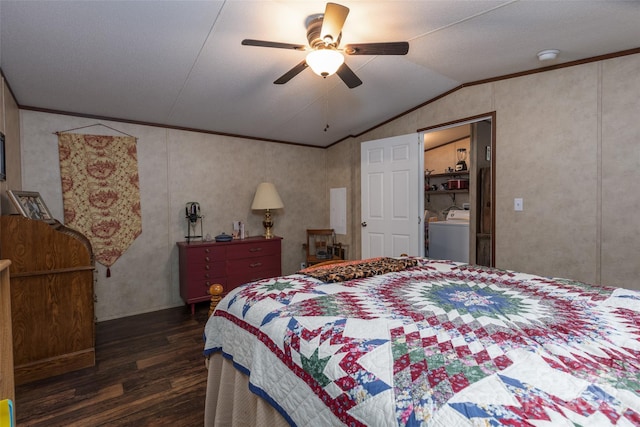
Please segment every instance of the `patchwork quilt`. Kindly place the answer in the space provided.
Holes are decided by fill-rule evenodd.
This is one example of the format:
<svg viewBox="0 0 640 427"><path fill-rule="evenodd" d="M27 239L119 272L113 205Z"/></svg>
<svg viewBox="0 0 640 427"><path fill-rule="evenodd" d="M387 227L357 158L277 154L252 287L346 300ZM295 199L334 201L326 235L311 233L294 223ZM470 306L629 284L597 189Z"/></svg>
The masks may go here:
<svg viewBox="0 0 640 427"><path fill-rule="evenodd" d="M236 367L249 375L251 390L269 401L292 425L305 426L564 426L640 426L640 292L423 258L413 258L401 270L338 282L326 282L302 273L258 281L235 289L222 300L205 327L205 356L217 351L232 359Z"/></svg>

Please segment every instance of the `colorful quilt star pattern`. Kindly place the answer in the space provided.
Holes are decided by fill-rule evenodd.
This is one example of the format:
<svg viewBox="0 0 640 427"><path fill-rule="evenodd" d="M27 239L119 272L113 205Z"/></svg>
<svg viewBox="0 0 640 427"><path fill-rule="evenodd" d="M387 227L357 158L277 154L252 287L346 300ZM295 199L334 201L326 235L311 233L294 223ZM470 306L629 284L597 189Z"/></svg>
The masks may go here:
<svg viewBox="0 0 640 427"><path fill-rule="evenodd" d="M574 426L640 426L640 292L586 284L564 279L554 279L483 267L415 258L416 266L400 271L338 283L325 283L302 274L263 280L236 289L221 302L205 328L205 355L220 351L250 375L250 382L296 424L314 426L334 425L401 426L520 426L563 425ZM291 397L293 393L304 396L304 405Z"/></svg>

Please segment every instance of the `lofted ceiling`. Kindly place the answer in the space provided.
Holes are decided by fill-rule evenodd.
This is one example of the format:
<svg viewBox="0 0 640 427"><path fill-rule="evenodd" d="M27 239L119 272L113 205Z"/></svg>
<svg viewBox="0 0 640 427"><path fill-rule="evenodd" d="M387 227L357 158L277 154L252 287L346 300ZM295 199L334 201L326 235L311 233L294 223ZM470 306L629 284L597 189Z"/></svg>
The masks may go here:
<svg viewBox="0 0 640 427"><path fill-rule="evenodd" d="M272 82L304 59L306 52L240 45L245 38L301 44L307 44L305 23L308 16L324 12L326 2L293 0L159 1L0 1L0 67L20 107L32 108L326 147L342 138L360 133L463 84L640 47L640 1L546 1L542 0L392 1L337 0L351 9L343 29L341 44L408 40L410 49L406 56L346 56L346 62L364 83L351 90L335 75L323 79L307 69L282 86ZM540 63L535 54L546 49L560 49L558 59Z"/></svg>

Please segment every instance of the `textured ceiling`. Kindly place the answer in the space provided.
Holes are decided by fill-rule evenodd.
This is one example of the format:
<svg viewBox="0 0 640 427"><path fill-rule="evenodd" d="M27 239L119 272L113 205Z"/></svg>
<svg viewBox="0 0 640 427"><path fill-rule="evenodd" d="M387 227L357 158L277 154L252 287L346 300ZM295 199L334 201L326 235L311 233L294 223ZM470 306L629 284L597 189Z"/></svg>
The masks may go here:
<svg viewBox="0 0 640 427"><path fill-rule="evenodd" d="M1 1L0 6L0 66L20 106L111 118L319 146L326 146L347 136L357 134L463 84L504 75L640 47L640 1L554 1L532 0L510 1L338 1L351 9L344 26L341 44L389 41L409 41L409 53L405 56L346 56L346 61L364 83L351 90L335 75L324 79L306 70L284 85L273 85L273 81L304 59L305 52L240 45L243 38L306 44L305 20L310 15L324 12L325 2L315 1ZM536 53L545 49L560 49L559 58L549 63L538 62Z"/></svg>

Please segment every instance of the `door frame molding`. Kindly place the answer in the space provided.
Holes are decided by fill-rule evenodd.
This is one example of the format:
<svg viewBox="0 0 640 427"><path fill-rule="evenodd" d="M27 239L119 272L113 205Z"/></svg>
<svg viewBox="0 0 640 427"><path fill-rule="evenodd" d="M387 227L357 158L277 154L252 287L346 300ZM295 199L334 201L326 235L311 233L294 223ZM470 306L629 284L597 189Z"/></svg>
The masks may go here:
<svg viewBox="0 0 640 427"><path fill-rule="evenodd" d="M496 196L496 130L497 126L496 119L496 110L486 113L459 119L457 120L443 123L418 129L417 131L420 135L421 140L424 141L424 134L426 133L438 131L467 124L471 124L485 120L491 120L491 157L490 161L491 167L491 247L491 267L495 267L495 256L496 228L495 224L496 220L495 216ZM424 176L422 176L422 183L421 188L424 188ZM424 206L424 197L422 203Z"/></svg>

